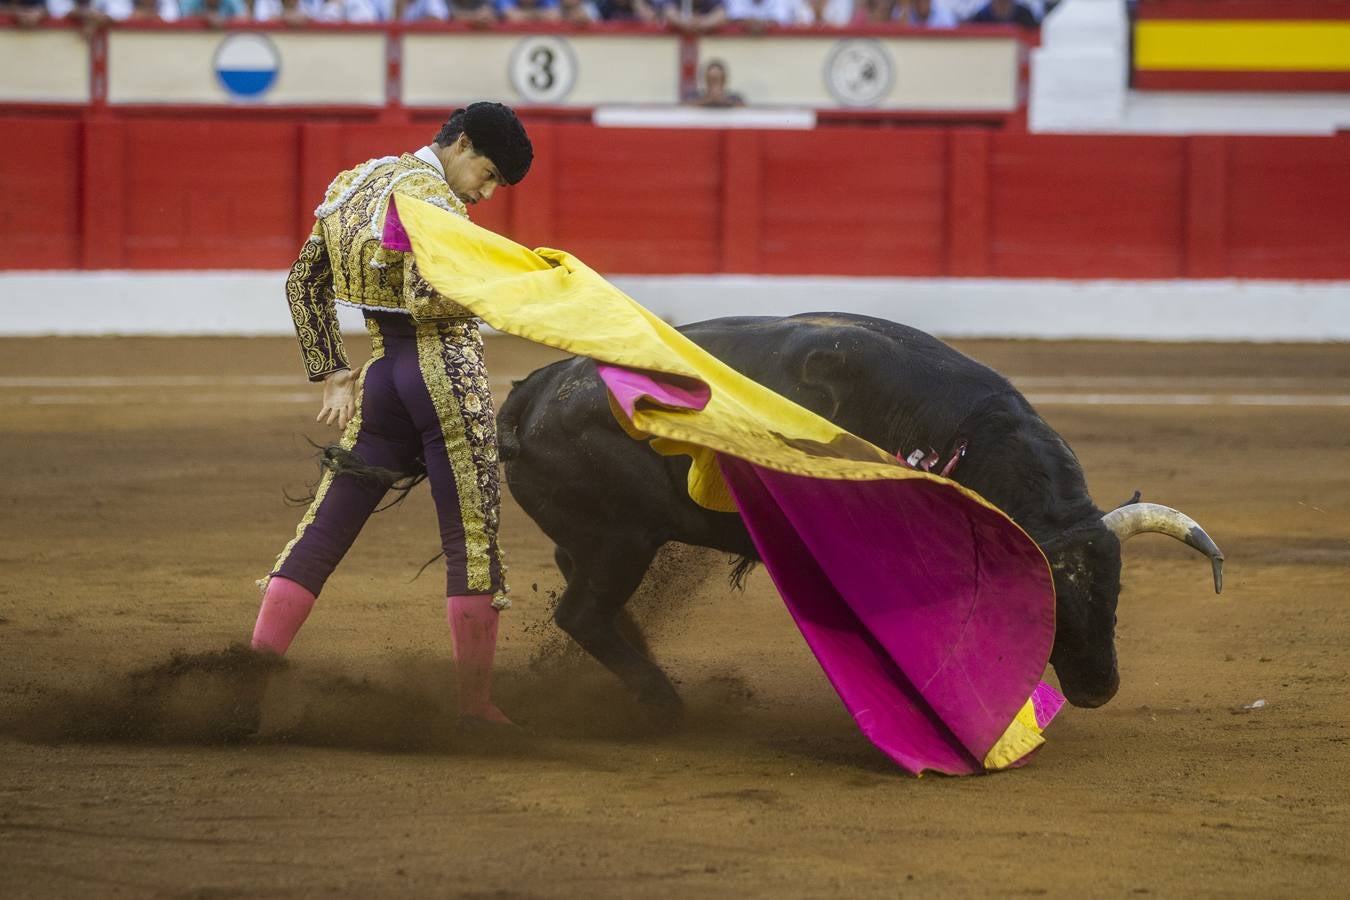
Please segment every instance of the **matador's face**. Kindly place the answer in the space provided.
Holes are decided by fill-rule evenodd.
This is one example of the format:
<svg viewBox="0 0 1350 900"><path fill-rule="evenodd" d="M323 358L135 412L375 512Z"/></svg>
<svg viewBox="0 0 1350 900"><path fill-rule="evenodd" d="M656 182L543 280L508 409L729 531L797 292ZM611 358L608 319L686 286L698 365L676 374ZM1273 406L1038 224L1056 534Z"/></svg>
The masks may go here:
<svg viewBox="0 0 1350 900"><path fill-rule="evenodd" d="M443 159L446 180L450 188L465 202L471 204L490 199L495 189L504 183L501 174L491 159L478 153L465 135L461 134L448 150Z"/></svg>

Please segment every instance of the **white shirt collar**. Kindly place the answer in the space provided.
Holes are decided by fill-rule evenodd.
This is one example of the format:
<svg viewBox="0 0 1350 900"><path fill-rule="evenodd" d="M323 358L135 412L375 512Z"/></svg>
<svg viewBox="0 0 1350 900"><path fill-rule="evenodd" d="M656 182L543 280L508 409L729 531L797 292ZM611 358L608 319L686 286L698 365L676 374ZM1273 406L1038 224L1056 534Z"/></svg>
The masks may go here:
<svg viewBox="0 0 1350 900"><path fill-rule="evenodd" d="M442 164L437 155L432 147L428 145L416 151L413 155L417 158L432 165L441 175L443 179L445 176L445 172Z"/></svg>

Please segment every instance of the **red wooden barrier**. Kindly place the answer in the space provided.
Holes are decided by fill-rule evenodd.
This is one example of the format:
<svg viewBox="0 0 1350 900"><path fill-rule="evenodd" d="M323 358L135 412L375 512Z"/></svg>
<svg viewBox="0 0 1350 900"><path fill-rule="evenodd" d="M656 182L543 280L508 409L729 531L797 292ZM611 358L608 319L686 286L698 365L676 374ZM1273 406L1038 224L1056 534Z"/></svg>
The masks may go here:
<svg viewBox="0 0 1350 900"><path fill-rule="evenodd" d="M1046 136L958 127L830 127L798 132L609 129L539 118L528 123L539 155L529 179L473 210L476 221L528 244L564 247L605 272L1135 278L1211 277L1348 279L1350 267L1350 133L1327 138ZM1 115L0 180L0 268L273 269L289 266L331 176L369 157L418 147L433 137L437 122L392 126L334 118L310 119L260 112L225 112L188 116L94 113Z"/></svg>

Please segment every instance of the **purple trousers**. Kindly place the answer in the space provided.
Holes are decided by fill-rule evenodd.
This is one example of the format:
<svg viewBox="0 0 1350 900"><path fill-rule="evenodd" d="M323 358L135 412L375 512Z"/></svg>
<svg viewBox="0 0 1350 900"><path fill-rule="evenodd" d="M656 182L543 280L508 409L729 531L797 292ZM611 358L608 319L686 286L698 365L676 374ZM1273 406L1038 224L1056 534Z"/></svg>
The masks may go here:
<svg viewBox="0 0 1350 900"><path fill-rule="evenodd" d="M495 417L483 361L483 345L476 318L437 323L416 323L407 315L374 312L366 317L372 341L372 357L360 374L357 416L347 426L339 446L356 453L367 465L407 472L423 461L436 508L447 571L447 595L492 593L505 606L504 572L498 542L500 503ZM293 539L280 554L272 572L302 585L317 596L385 494L386 488L353 475L325 472Z"/></svg>

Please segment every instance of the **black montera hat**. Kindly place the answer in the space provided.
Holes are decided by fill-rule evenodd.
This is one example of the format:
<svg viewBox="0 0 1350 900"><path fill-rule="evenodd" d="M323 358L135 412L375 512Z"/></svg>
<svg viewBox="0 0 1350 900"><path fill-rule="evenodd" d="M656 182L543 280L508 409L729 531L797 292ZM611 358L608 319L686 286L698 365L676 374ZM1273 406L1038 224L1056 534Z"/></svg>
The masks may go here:
<svg viewBox="0 0 1350 900"><path fill-rule="evenodd" d="M504 104L493 102L475 102L464 110L464 133L479 153L490 158L508 184L516 184L526 175L532 162L533 152L531 143L522 124L512 109Z"/></svg>

